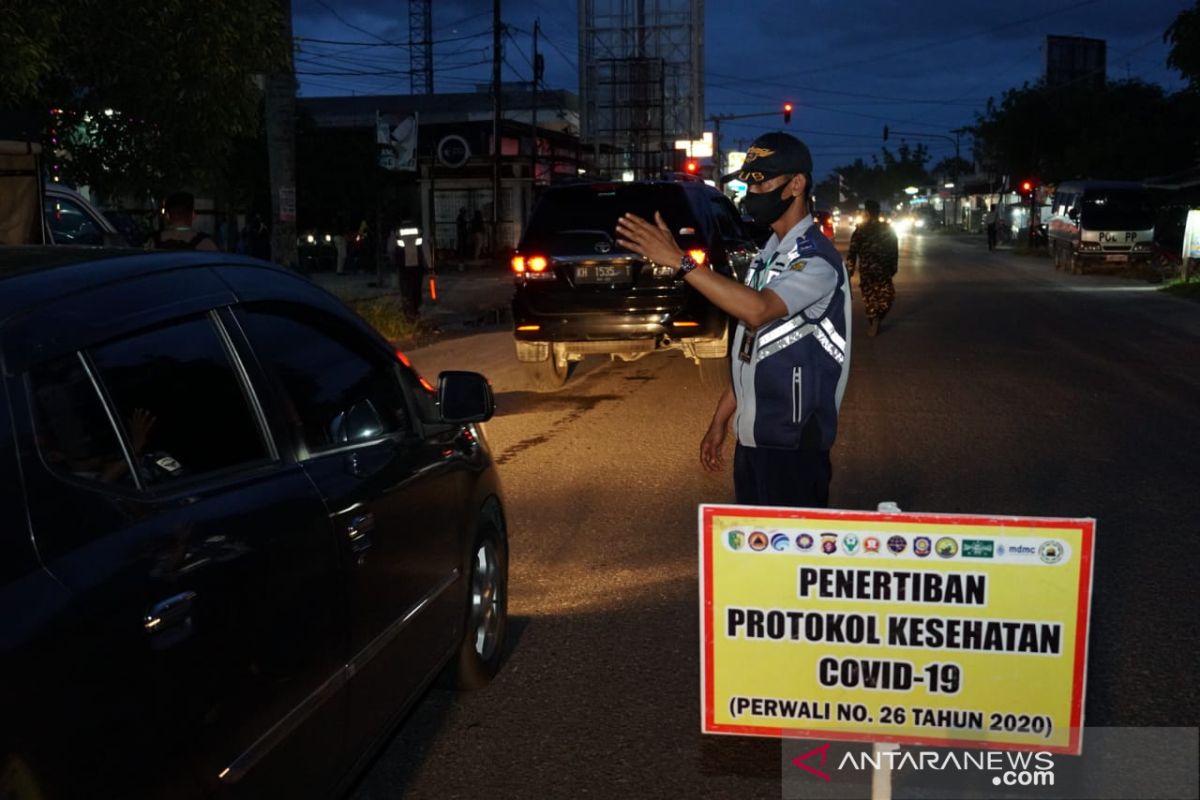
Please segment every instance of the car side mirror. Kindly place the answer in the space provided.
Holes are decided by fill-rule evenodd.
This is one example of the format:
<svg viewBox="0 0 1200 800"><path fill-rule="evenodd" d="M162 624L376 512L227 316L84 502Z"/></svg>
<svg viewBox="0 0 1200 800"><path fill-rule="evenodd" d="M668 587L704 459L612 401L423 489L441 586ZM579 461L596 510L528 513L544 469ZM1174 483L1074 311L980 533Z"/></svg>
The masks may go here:
<svg viewBox="0 0 1200 800"><path fill-rule="evenodd" d="M455 424L487 421L494 415L495 403L493 391L487 379L479 373L463 371L443 371L439 377L437 396L441 419L445 422Z"/></svg>

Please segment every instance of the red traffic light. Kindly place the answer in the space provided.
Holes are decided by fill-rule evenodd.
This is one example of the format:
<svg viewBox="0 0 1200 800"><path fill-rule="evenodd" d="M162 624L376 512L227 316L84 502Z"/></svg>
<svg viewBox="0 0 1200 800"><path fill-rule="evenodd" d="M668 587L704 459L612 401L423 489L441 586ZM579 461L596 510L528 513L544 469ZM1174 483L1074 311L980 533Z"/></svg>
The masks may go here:
<svg viewBox="0 0 1200 800"><path fill-rule="evenodd" d="M783 105L783 113L784 123L790 123L792 111L793 111L793 104L789 102Z"/></svg>
<svg viewBox="0 0 1200 800"><path fill-rule="evenodd" d="M684 166L685 170L689 174L695 174L698 172L699 166L695 160L690 159L685 162Z"/></svg>
<svg viewBox="0 0 1200 800"><path fill-rule="evenodd" d="M1027 180L1022 182L1021 189L1023 193L1027 193L1031 191L1033 187L1032 181Z"/></svg>

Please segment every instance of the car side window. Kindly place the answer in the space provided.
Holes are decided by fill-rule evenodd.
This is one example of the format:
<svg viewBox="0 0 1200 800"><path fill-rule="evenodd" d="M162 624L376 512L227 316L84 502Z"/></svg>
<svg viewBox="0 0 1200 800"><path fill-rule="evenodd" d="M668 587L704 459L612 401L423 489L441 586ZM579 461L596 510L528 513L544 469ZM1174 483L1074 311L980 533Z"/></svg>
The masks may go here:
<svg viewBox="0 0 1200 800"><path fill-rule="evenodd" d="M45 201L45 213L55 244L98 245L104 244L104 232L97 222L80 206L72 200L64 198L56 198L48 196Z"/></svg>
<svg viewBox="0 0 1200 800"><path fill-rule="evenodd" d="M129 480L131 469L103 403L85 369L79 354L75 353L33 367L29 374L29 388L34 419L36 445L42 460L52 472L74 479L112 484Z"/></svg>
<svg viewBox="0 0 1200 800"><path fill-rule="evenodd" d="M407 401L397 375L397 364L365 336L341 321L306 308L274 304L245 306L235 313L261 364L278 393L284 416L300 444L301 458L411 430Z"/></svg>
<svg viewBox="0 0 1200 800"><path fill-rule="evenodd" d="M271 455L242 383L212 317L203 315L157 327L89 350L99 380L108 393L114 412L124 430L142 485L153 487L269 460Z"/></svg>

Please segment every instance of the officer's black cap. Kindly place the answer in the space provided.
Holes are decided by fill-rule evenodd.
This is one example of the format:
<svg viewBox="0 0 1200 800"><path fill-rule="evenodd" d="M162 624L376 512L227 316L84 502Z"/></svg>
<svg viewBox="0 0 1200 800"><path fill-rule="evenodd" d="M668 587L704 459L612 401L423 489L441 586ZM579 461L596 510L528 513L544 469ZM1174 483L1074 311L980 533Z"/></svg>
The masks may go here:
<svg viewBox="0 0 1200 800"><path fill-rule="evenodd" d="M812 158L808 148L802 141L784 132L772 132L763 135L754 140L747 153L741 169L723 176L721 183L736 180L749 184L754 184L769 180L779 175L802 174L811 174L813 170Z"/></svg>

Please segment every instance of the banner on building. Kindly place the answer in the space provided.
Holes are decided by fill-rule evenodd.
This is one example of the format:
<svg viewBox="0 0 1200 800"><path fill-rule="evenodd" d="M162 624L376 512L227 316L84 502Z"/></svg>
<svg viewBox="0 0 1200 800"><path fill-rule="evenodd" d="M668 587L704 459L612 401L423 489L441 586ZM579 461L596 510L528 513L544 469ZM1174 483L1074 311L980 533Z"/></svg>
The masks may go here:
<svg viewBox="0 0 1200 800"><path fill-rule="evenodd" d="M379 166L390 171L417 171L418 116L415 112L412 116L400 117L376 112L376 140L379 150Z"/></svg>
<svg viewBox="0 0 1200 800"><path fill-rule="evenodd" d="M1081 746L1095 520L880 513L705 505L700 507L700 558L702 731L708 733L1032 750L1078 754Z"/></svg>

